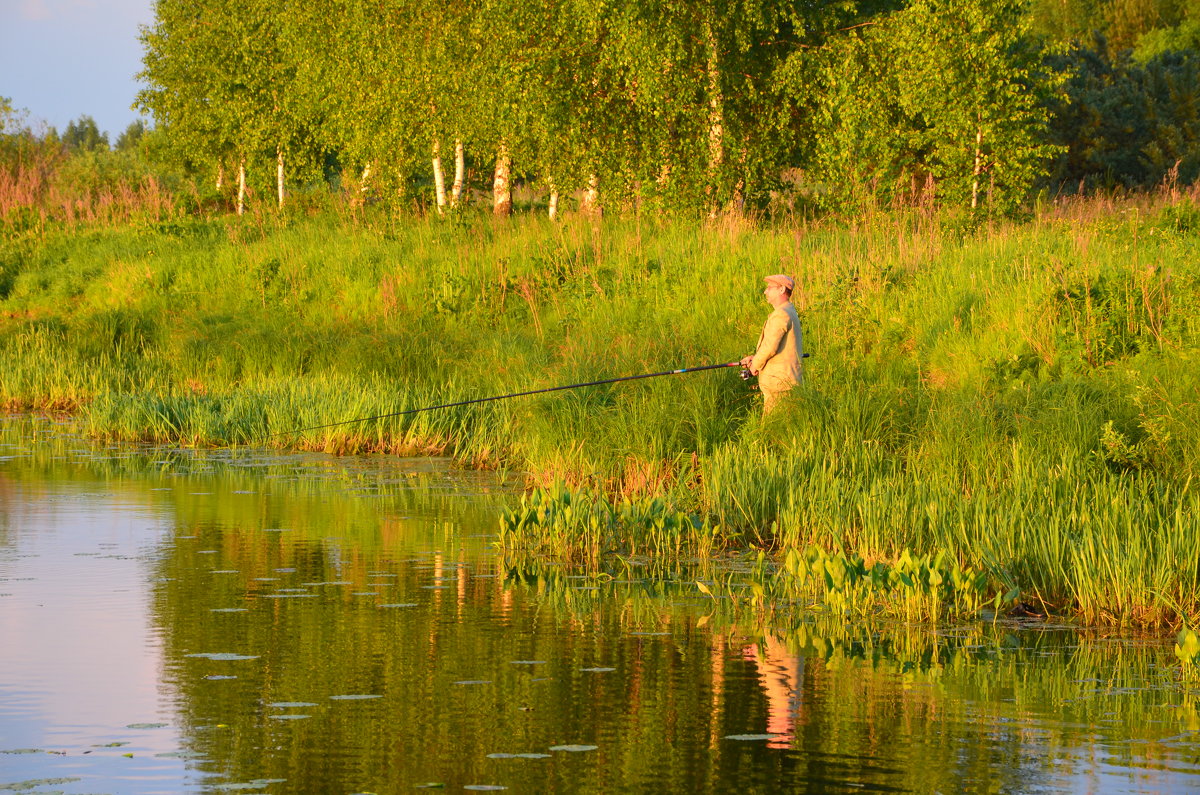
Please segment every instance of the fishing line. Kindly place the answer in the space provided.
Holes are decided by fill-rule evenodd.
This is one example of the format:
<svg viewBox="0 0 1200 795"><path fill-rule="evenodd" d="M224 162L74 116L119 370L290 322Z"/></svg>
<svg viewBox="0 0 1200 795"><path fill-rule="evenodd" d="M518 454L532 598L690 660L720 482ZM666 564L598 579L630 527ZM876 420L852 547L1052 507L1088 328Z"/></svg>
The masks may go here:
<svg viewBox="0 0 1200 795"><path fill-rule="evenodd" d="M378 415L273 433L260 438L269 439L278 436L304 433L308 431L429 411L539 394L648 378L676 375L715 369L741 367L740 361L719 364L695 366L660 372L620 377L506 394L409 409Z"/></svg>

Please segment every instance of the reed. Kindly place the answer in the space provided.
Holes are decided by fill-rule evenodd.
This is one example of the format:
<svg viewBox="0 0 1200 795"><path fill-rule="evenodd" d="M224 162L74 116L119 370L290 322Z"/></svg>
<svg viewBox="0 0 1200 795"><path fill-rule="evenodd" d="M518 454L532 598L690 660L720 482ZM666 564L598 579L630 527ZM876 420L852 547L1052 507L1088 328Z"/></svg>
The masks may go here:
<svg viewBox="0 0 1200 795"><path fill-rule="evenodd" d="M1018 585L1028 608L1069 613L1089 622L1176 624L1200 612L1196 484L1200 469L1200 265L1200 206L1187 197L1057 204L1035 219L964 231L918 213L774 226L727 222L704 227L668 219L571 220L557 225L531 216L500 224L480 216L400 220L368 209L354 221L326 212L310 216L145 219L104 229L57 226L5 239L0 252L0 402L10 408L72 408L98 437L206 445L295 446L332 452L449 453L468 463L526 472L531 483L605 502L619 517L622 505L663 505L657 517L691 517L638 542L640 554L692 554L751 544L785 557L814 549L895 567L907 551ZM298 429L440 403L737 358L752 348L767 309L758 292L763 273L792 272L809 350L807 385L765 422L754 394L728 371L642 381L291 433ZM577 531L548 519L539 524L551 545ZM584 558L621 544L583 539Z"/></svg>

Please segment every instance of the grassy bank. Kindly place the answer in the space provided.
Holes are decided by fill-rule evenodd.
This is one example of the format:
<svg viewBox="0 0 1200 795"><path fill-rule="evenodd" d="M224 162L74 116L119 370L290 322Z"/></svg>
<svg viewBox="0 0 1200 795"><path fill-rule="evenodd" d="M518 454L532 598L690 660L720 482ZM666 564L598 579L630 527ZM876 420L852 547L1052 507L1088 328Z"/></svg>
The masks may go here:
<svg viewBox="0 0 1200 795"><path fill-rule="evenodd" d="M785 552L819 546L871 561L937 553L1021 586L1025 600L1096 622L1174 623L1200 611L1200 523L1196 518L1200 447L1200 206L1189 198L1062 204L1029 222L962 232L920 216L877 216L851 225L809 222L769 230L731 222L708 227L643 219L555 225L530 217L497 226L484 217L437 220L343 219L332 213L286 219L184 219L103 229L45 228L10 234L0 252L0 402L12 409L75 409L101 437L208 444L296 445L333 451L451 452L467 462L527 471L537 481L596 487L611 496L663 496L673 509L701 516L726 544L763 543ZM737 358L751 349L768 309L759 294L762 274L795 274L808 349L808 385L768 423L759 421L756 397L731 370L655 379L328 428L295 435L287 431L424 405Z"/></svg>

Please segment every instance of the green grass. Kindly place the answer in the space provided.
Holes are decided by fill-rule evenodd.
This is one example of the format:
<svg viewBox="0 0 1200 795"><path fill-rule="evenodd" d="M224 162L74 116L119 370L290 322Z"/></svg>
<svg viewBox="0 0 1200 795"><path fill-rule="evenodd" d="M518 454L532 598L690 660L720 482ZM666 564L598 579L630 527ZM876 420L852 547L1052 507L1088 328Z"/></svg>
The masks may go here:
<svg viewBox="0 0 1200 795"><path fill-rule="evenodd" d="M710 226L642 218L554 224L529 216L498 224L483 216L397 220L369 215L353 223L329 211L309 217L187 218L104 229L46 227L8 235L0 250L0 403L12 409L75 409L98 437L210 445L297 446L334 452L451 453L469 463L528 472L531 482L597 490L612 502L662 497L665 512L693 515L727 545L760 544L780 554L815 548L895 565L905 550L990 572L1020 585L1025 602L1100 623L1176 624L1200 614L1200 523L1196 520L1200 469L1200 208L1189 198L1175 204L1144 200L1064 204L1036 219L963 233L917 215L764 227L733 221ZM293 430L440 403L738 358L751 349L766 314L760 276L779 271L795 275L807 349L807 386L767 422L735 371L713 371L341 425L293 434ZM657 555L671 547L650 531L643 541Z"/></svg>

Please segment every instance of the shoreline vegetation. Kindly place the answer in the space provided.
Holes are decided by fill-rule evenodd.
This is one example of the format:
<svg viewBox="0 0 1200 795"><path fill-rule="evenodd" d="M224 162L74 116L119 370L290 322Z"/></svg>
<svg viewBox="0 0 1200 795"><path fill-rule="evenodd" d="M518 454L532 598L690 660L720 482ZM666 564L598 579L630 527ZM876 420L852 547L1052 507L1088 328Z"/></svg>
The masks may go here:
<svg viewBox="0 0 1200 795"><path fill-rule="evenodd" d="M762 550L774 574L759 599L793 598L816 587L834 609L891 600L900 615L929 618L990 608L1062 615L1089 624L1191 626L1200 611L1200 261L1200 190L1064 200L1041 207L1032 219L965 225L923 210L868 213L855 220L779 220L767 225L731 215L706 224L666 218L493 218L465 211L437 218L312 206L277 215L145 217L97 225L52 223L7 227L0 250L0 406L13 411L71 411L97 438L204 446L275 446L337 453L450 454L467 465L525 472L533 491L503 519L502 546L584 563L609 554L664 556ZM792 273L808 351L806 386L766 422L755 394L730 370L624 383L292 433L294 429L498 394L737 359L752 347L767 309L759 293L764 273Z"/></svg>

